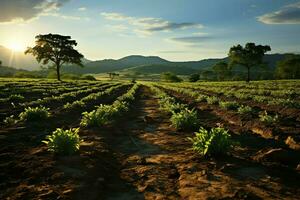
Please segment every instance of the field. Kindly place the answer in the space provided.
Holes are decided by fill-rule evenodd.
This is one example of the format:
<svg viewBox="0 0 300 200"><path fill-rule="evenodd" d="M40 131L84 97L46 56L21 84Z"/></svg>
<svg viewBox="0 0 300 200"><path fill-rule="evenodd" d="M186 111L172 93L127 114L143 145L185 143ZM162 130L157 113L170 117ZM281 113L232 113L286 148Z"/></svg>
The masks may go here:
<svg viewBox="0 0 300 200"><path fill-rule="evenodd" d="M249 84L242 82L217 82L177 83L143 82L138 83L111 81L58 81L26 79L0 79L0 144L0 199L181 199L300 199L300 81L254 81ZM71 155L59 155L48 150L47 145L41 141L58 128L67 129L80 127L78 134L81 138L79 151ZM230 148L225 148L227 138L219 150L215 145L220 141L206 143L207 152L197 151L191 140L200 127L207 130L220 130L231 138ZM47 116L31 120L25 112L29 107L33 108L40 107Z"/></svg>

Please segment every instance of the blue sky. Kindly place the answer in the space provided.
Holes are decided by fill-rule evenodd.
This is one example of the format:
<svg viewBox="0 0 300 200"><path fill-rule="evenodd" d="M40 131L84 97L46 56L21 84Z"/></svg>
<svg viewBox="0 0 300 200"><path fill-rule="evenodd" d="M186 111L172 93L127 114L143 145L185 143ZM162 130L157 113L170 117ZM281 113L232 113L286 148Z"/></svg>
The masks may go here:
<svg viewBox="0 0 300 200"><path fill-rule="evenodd" d="M167 59L176 61L189 60L199 60L205 58L225 57L229 49L232 45L252 42L271 45L272 53L299 52L300 42L299 38L300 30L300 0L294 0L22 0L0 0L0 45L21 49L34 44L34 36L38 34L55 33L70 35L78 42L78 50L90 59L120 58L129 55L157 55Z"/></svg>

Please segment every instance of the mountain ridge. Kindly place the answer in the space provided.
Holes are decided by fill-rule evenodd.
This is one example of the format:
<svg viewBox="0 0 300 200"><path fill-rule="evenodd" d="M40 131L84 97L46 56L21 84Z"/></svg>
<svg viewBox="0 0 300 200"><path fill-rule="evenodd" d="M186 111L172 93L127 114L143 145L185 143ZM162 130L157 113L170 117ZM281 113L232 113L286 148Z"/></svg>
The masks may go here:
<svg viewBox="0 0 300 200"><path fill-rule="evenodd" d="M198 72L204 70L209 69L218 62L223 61L227 62L229 57L221 58L212 58L204 59L196 61L169 61L158 56L129 55L118 59L109 59L97 60L93 61L86 59L83 60L85 67L81 67L74 65L69 65L62 68L63 72L80 74L89 73L93 74L102 73L115 72L127 70L128 71L136 71L142 73L160 73L166 71L170 71L179 74L189 74ZM0 58L3 66L12 66L19 69L32 70L36 70L40 69L41 64L38 63L32 55L26 55L22 52L13 52L4 46L0 46ZM269 63L267 69L274 70L277 62L283 59L286 54L278 54L265 54L264 60Z"/></svg>

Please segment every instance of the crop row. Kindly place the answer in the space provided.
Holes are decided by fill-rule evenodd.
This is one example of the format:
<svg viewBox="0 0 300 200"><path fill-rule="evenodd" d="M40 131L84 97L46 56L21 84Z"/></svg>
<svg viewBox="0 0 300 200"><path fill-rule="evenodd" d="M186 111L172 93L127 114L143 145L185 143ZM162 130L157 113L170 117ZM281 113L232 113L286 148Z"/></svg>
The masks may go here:
<svg viewBox="0 0 300 200"><path fill-rule="evenodd" d="M29 94L29 95L42 93L51 94L55 94L69 91L73 91L77 89L75 88L82 87L88 87L95 86L99 84L99 82L79 83L73 82L75 83L69 84L62 83L59 85L46 85L48 84L42 85L37 85L33 83L22 85L18 87L13 87L10 85L6 85L2 87L1 88L0 97L5 98L6 98L10 95L15 94L20 94L25 95Z"/></svg>
<svg viewBox="0 0 300 200"><path fill-rule="evenodd" d="M84 127L97 126L101 126L113 123L114 121L129 111L130 104L135 100L135 96L140 85L139 84L135 84L128 92L121 96L117 98L117 100L113 102L114 103L110 105L106 105L100 104L97 109L94 110L90 112L84 112L83 115L80 125Z"/></svg>
<svg viewBox="0 0 300 200"><path fill-rule="evenodd" d="M197 90L208 95L212 94L212 92L215 96L218 95L223 95L228 98L236 98L240 100L250 100L254 101L258 103L263 103L269 105L273 105L292 108L300 108L300 101L294 100L294 96L296 95L297 97L296 93L289 93L289 95L287 91L282 91L282 93L285 93L285 98L283 98L273 97L266 94L264 96L255 94L252 94L249 90L248 92L238 91L227 89L219 88L215 88L200 86L202 87L192 86L187 86L184 84L171 84L169 85L173 86L189 89ZM254 93L256 93L255 90Z"/></svg>
<svg viewBox="0 0 300 200"><path fill-rule="evenodd" d="M251 107L247 105L242 104L235 101L226 101L222 100L215 96L201 94L190 89L188 89L163 85L162 87L182 94L187 95L194 98L198 102L206 102L209 104L213 105L217 105L222 109L234 111L241 115L247 115L252 116L256 114L255 110ZM270 115L266 112L268 111L263 111L258 115L259 119L267 125L271 125L277 123L279 119L277 114L275 115Z"/></svg>
<svg viewBox="0 0 300 200"><path fill-rule="evenodd" d="M276 114L271 114L264 110L259 111L255 108L253 108L247 105L243 105L233 101L223 101L213 96L208 96L200 94L191 90L167 86L159 86L166 90L173 91L178 94L189 97L196 100L199 104L201 109L213 109L213 113L228 123L236 125L244 128L245 129L261 135L263 137L268 138L272 138L283 141L292 149L300 149L299 133L300 129L295 126ZM201 104L201 102L206 102L206 104Z"/></svg>
<svg viewBox="0 0 300 200"><path fill-rule="evenodd" d="M244 82L238 81L215 82L199 82L192 85L215 87L223 88L228 87L226 88L246 89L252 89L261 90L259 89L266 90L294 90L292 89L298 90L300 87L300 85L298 81L290 80L279 80L275 81L253 81L249 84Z"/></svg>
<svg viewBox="0 0 300 200"><path fill-rule="evenodd" d="M91 104L99 101L106 97L113 95L114 93L122 87L127 86L124 84L120 84L118 85L109 87L103 91L102 91L95 93L90 94L86 96L79 100L74 101L71 103L66 103L61 111L62 113L81 110L82 109L86 109L88 104ZM32 122L39 121L43 119L47 118L53 114L54 113L50 111L50 108L39 105L40 106L34 107L26 107L23 112L20 113L17 117L13 115L9 117L7 117L4 121L5 124L10 125L17 124L15 123L22 122L28 122L26 121Z"/></svg>

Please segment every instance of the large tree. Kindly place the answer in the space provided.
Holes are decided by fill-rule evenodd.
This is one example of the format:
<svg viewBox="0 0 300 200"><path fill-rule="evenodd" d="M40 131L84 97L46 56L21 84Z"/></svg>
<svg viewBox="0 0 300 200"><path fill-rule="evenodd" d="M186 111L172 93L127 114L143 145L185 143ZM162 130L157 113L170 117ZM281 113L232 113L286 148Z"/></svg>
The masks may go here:
<svg viewBox="0 0 300 200"><path fill-rule="evenodd" d="M247 43L244 48L240 45L235 46L231 47L228 54L230 61L230 65L240 65L246 67L247 71L247 82L251 81L250 80L250 69L257 66L261 66L265 63L263 63L263 58L265 53L271 50L270 46L266 45L255 45L255 43Z"/></svg>
<svg viewBox="0 0 300 200"><path fill-rule="evenodd" d="M83 67L81 60L84 56L74 49L74 46L77 46L77 42L75 40L71 40L71 36L66 36L55 34L48 34L44 35L36 35L35 47L30 47L26 49L25 54L31 54L36 57L36 58L39 63L41 62L46 65L51 61L55 65L57 74L57 78L60 82L60 70L63 64L76 64Z"/></svg>
<svg viewBox="0 0 300 200"><path fill-rule="evenodd" d="M278 62L276 68L276 77L284 79L299 79L300 77L300 55L289 54L291 55L287 55L283 60Z"/></svg>

